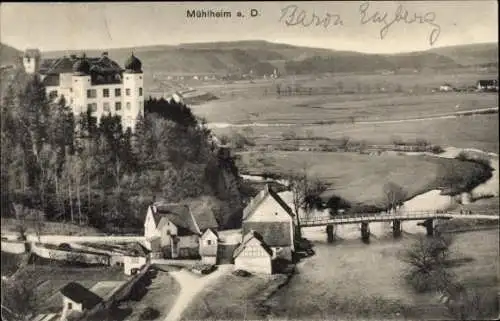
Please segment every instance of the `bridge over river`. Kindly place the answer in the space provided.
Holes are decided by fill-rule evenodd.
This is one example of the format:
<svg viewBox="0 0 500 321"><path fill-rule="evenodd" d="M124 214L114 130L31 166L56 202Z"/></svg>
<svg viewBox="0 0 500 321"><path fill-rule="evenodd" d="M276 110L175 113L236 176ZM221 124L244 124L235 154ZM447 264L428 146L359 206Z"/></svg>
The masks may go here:
<svg viewBox="0 0 500 321"><path fill-rule="evenodd" d="M434 235L435 223L439 220L446 220L454 218L485 219L495 221L499 221L500 216L485 212L483 213L451 213L431 211L414 211L412 212L378 213L359 213L346 215L320 216L307 216L302 218L300 225L302 227L326 226L329 239L333 234L333 226L345 224L361 224L361 235L363 239L368 239L370 234L369 223L374 222L392 222L393 235L396 237L401 235L402 230L401 225L401 221L418 220L424 220L419 224L427 229L427 235Z"/></svg>

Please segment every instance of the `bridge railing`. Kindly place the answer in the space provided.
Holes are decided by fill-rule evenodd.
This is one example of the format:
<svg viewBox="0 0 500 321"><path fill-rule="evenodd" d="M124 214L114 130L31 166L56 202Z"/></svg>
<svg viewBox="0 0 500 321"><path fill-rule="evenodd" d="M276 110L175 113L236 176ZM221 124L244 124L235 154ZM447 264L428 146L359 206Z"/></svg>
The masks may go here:
<svg viewBox="0 0 500 321"><path fill-rule="evenodd" d="M444 211L399 211L401 212L389 213L355 213L347 215L326 215L318 216L320 215L306 216L301 218L301 225L315 224L341 222L370 220L385 219L405 219L412 218L419 219L417 218L446 217L466 216L477 215L483 215L494 216L490 213L470 212L461 213Z"/></svg>

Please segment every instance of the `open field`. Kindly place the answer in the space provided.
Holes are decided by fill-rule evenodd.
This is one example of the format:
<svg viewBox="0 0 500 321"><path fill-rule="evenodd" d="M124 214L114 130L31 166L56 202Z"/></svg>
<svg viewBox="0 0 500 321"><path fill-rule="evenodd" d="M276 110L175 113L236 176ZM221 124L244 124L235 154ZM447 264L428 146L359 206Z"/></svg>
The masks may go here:
<svg viewBox="0 0 500 321"><path fill-rule="evenodd" d="M410 236L399 241L387 240L376 241L367 246L358 240L343 241L341 245L327 244L315 244L316 255L306 260L298 266L299 273L293 277L289 284L278 292L270 301L272 315L278 319L300 319L304 320L315 319L386 319L429 320L438 319L447 320L451 318L444 306L439 303L433 293L427 294L417 294L401 279L406 267L400 260L402 252L412 241ZM453 246L453 258L469 257L473 261L452 269L463 283L470 289L485 291L489 296L496 295L498 283L498 230L492 231L472 232L456 235Z"/></svg>
<svg viewBox="0 0 500 321"><path fill-rule="evenodd" d="M441 187L446 187L446 181L456 179L462 182L468 182L478 177L489 178L489 170L479 164L451 159L447 159L428 156L417 156L389 155L371 156L353 153L335 152L288 152L277 151L273 152L244 152L240 153L239 167L242 172L253 174L271 173L281 175L299 171L307 164L309 174L314 177L318 177L331 187L322 195L326 198L336 195L353 204L359 204L376 206L381 204L384 198L383 185L387 182L393 182L403 187L408 195L408 199L418 194Z"/></svg>
<svg viewBox="0 0 500 321"><path fill-rule="evenodd" d="M276 149L329 146L334 147L339 145L339 140L346 138L355 142L363 142L367 144L392 144L396 139L412 143L419 139L444 147L449 146L460 148L475 148L490 152L499 153L498 114L494 115L485 115L469 116L451 119L436 119L424 121L399 122L372 124L345 124L317 125L267 126L260 126L247 129L235 128L217 128L213 130L218 136L225 135L232 136L236 132L243 132L243 135L255 143L255 149ZM284 140L285 135L297 138Z"/></svg>
<svg viewBox="0 0 500 321"><path fill-rule="evenodd" d="M22 282L27 286L34 289L37 309L39 313L46 312L59 312L62 306L62 301L59 290L70 282L77 282L89 289L101 281L123 281L127 279L123 272L123 268L105 267L90 267L86 268L76 267L65 267L54 265L47 265L43 266L39 265L28 265L15 275L16 281Z"/></svg>
<svg viewBox="0 0 500 321"><path fill-rule="evenodd" d="M432 93L432 90L445 83L458 87L474 86L478 79L496 79L497 75L493 73L458 71L460 73L383 75L379 74L342 74L330 76L300 76L274 80L257 80L252 83L248 81L231 83L193 86L198 89L215 94L219 99L193 108L194 113L205 118L211 123L233 123L237 124L253 122L264 123L284 123L305 124L323 121L336 122L350 121L353 116L357 121L380 119L397 119L422 116L498 106L498 95L489 93L441 92ZM290 86L302 88L303 94L277 95L278 84L283 92Z"/></svg>
<svg viewBox="0 0 500 321"><path fill-rule="evenodd" d="M476 109L498 107L498 96L491 93L451 93L434 93L413 95L402 93L358 94L297 96L288 96L276 97L276 94L247 99L241 97L225 100L215 100L193 108L196 115L206 118L209 123L223 123L240 124L255 123L288 124L312 124L352 122L353 121L395 120L409 118L426 117Z"/></svg>

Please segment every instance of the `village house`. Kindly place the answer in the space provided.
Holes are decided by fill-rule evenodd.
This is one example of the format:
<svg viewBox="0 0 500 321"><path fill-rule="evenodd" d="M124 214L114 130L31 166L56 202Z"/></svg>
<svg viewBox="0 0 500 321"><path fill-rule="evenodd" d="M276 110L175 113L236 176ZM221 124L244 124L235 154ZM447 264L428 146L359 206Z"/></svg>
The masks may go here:
<svg viewBox="0 0 500 321"><path fill-rule="evenodd" d="M60 290L63 300L63 308L61 318L61 320L66 320L70 319L96 307L98 304L102 304L103 302L102 298L80 284L75 282L70 282Z"/></svg>
<svg viewBox="0 0 500 321"><path fill-rule="evenodd" d="M216 231L209 228L203 233L200 239L199 246L199 253L204 264L217 264L217 257L219 242L219 237Z"/></svg>
<svg viewBox="0 0 500 321"><path fill-rule="evenodd" d="M249 203L243 211L242 234L245 235L252 231L259 233L262 237L264 242L272 249L273 255L273 259L279 258L287 260L292 260L292 255L294 251L295 233L294 215L292 210L283 200L280 196L267 185L264 189Z"/></svg>
<svg viewBox="0 0 500 321"><path fill-rule="evenodd" d="M160 247L164 258L199 258L199 240L203 232L207 229L217 229L218 225L213 212L205 207L201 206L194 206L192 210L189 205L185 204L157 202L148 207L144 225L144 235L149 245L150 251L155 245ZM159 245L154 244L159 242Z"/></svg>
<svg viewBox="0 0 500 321"><path fill-rule="evenodd" d="M143 267L147 264L149 260L148 254L150 253L139 244L135 243L123 257L123 261L124 271L125 275L132 275L136 273Z"/></svg>
<svg viewBox="0 0 500 321"><path fill-rule="evenodd" d="M235 269L239 269L255 273L272 274L272 263L273 251L264 241L262 235L252 230L244 236L241 244L236 249L233 254Z"/></svg>
<svg viewBox="0 0 500 321"><path fill-rule="evenodd" d="M116 62L108 57L108 52L103 52L100 57L86 57L84 54L80 57L73 55L50 59L41 59L40 51L36 49L28 49L23 56L23 63L26 73L39 75L46 88L47 97L55 99L63 97L76 116L90 109L92 115L98 119L108 114L121 116L123 128L129 127L133 131L138 118L144 114L144 81L141 61L132 54L124 63L124 69Z"/></svg>
<svg viewBox="0 0 500 321"><path fill-rule="evenodd" d="M453 86L447 83L444 84L439 87L439 89L440 91L445 92L453 91L454 90Z"/></svg>
<svg viewBox="0 0 500 321"><path fill-rule="evenodd" d="M479 80L476 85L478 91L498 91L498 81L495 79L491 80Z"/></svg>

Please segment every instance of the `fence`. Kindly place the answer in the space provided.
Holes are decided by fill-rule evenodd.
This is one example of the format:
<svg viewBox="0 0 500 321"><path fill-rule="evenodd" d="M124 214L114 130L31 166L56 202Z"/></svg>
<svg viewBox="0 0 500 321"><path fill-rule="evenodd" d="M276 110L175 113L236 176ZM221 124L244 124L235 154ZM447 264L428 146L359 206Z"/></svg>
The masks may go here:
<svg viewBox="0 0 500 321"><path fill-rule="evenodd" d="M56 235L41 235L39 236L31 234L27 236L27 240L33 242L49 243L51 244L72 243L84 242L95 243L118 242L140 242L145 241L145 236L78 236Z"/></svg>
<svg viewBox="0 0 500 321"><path fill-rule="evenodd" d="M496 215L477 213L463 213L459 214L455 213L449 213L437 211L413 211L411 212L405 212L393 214L378 214L362 213L347 215L325 216L310 216L302 220L301 225L303 227L314 226L318 226L330 224L347 224L365 222L379 222L395 220L407 220L430 219L428 218L437 219L449 219L457 217L483 218L487 219L498 220L500 216Z"/></svg>

